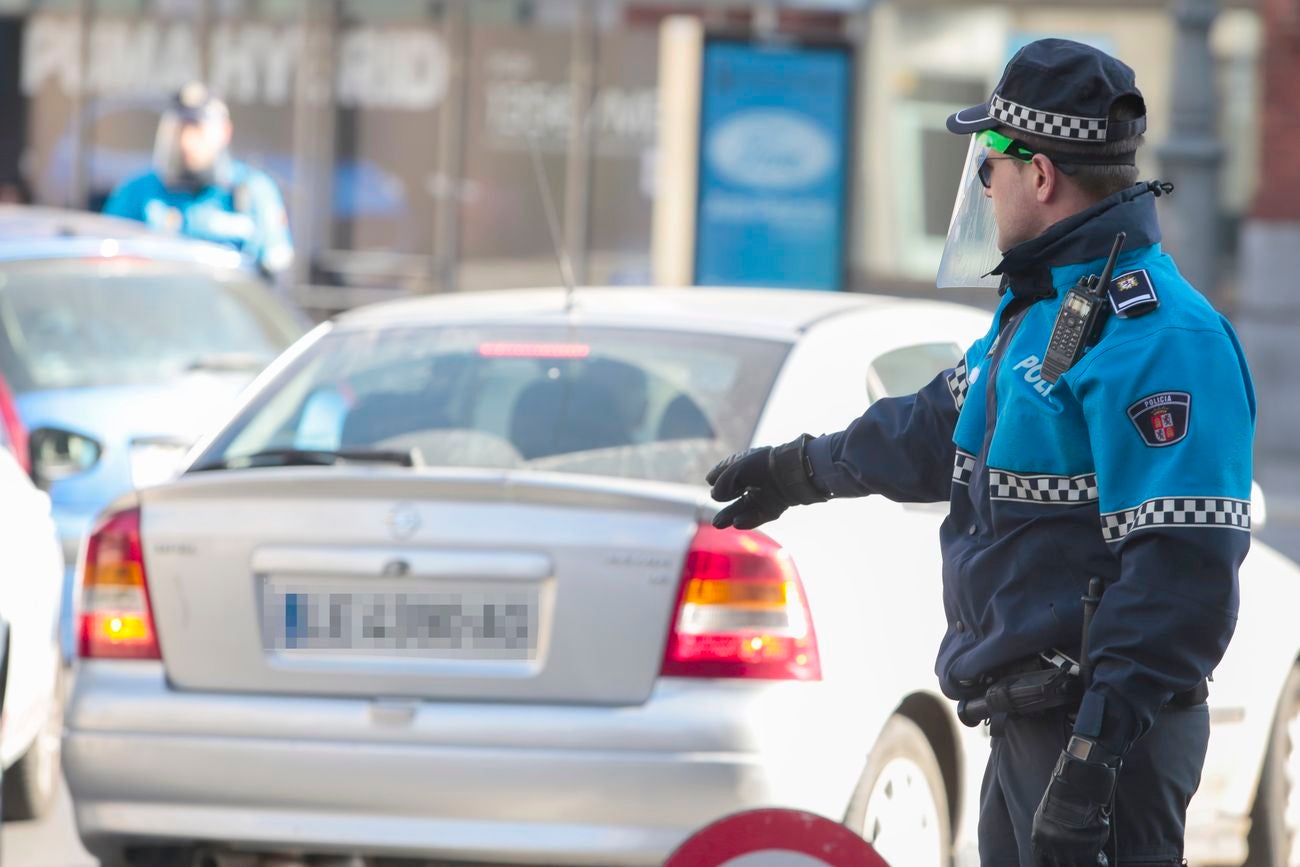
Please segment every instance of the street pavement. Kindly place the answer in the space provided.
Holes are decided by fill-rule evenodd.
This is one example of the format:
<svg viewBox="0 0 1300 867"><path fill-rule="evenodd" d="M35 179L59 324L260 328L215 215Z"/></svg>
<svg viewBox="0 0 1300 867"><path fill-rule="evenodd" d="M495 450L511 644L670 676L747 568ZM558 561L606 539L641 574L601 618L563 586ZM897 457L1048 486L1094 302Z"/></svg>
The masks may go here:
<svg viewBox="0 0 1300 867"><path fill-rule="evenodd" d="M53 810L44 819L25 822L8 822L0 826L0 845L4 867L95 867L99 863L83 849L76 834L71 803L66 786L61 786L58 799Z"/></svg>

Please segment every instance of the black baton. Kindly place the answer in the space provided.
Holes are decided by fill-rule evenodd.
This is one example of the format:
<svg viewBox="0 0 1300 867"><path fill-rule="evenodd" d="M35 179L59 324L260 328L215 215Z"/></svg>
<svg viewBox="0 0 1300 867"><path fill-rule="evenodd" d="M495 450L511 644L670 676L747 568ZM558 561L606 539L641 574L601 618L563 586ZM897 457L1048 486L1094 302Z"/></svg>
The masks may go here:
<svg viewBox="0 0 1300 867"><path fill-rule="evenodd" d="M1091 622L1100 601L1104 586L1102 579L1098 577L1092 577L1089 582L1087 593L1082 597L1083 607L1083 622L1079 664L1080 678L1085 692L1091 685L1092 666L1090 660L1089 637Z"/></svg>

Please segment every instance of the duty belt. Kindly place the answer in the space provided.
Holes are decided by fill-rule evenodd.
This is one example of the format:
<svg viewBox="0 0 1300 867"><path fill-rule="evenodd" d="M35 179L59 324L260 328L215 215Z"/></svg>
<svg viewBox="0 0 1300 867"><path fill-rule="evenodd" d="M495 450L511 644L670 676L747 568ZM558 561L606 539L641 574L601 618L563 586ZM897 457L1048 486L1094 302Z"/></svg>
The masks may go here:
<svg viewBox="0 0 1300 867"><path fill-rule="evenodd" d="M958 702L958 717L965 725L974 726L998 714L1017 717L1031 716L1062 707L1075 708L1081 700L1084 690L1078 663L1065 653L1054 649L998 668L994 674L981 680L987 687L983 696ZM1203 680L1193 688L1174 695L1165 706L1192 707L1207 700L1209 684Z"/></svg>

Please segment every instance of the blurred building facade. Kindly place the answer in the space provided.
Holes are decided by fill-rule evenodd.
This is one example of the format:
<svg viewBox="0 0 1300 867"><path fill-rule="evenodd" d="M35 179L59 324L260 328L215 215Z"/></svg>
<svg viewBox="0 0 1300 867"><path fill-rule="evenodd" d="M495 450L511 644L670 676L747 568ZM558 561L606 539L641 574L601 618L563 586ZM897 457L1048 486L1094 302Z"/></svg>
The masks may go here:
<svg viewBox="0 0 1300 867"><path fill-rule="evenodd" d="M1300 324L1300 296L1295 275L1300 274L1300 5L1290 0L1263 0L1259 3L1264 35L1260 69L1259 168L1260 181L1247 205L1241 236L1240 290L1233 315L1252 364L1259 400L1256 446L1256 476L1270 493L1271 528L1266 528L1265 538L1296 559L1300 555L1300 464L1300 401L1296 400L1296 372L1300 370L1300 341L1295 340Z"/></svg>
<svg viewBox="0 0 1300 867"><path fill-rule="evenodd" d="M650 280L652 216L656 194L660 25L668 14L697 14L708 29L841 38L856 47L853 171L849 199L849 284L900 291L932 283L966 143L943 130L947 113L986 98L1009 56L1024 42L1046 35L1070 36L1110 49L1134 66L1148 99L1152 122L1142 160L1144 176L1160 175L1157 149L1169 128L1175 25L1169 2L989 3L925 0L697 4L598 0L0 0L0 111L13 122L0 131L0 175L22 171L41 203L96 207L118 180L147 166L161 95L192 78L204 78L232 104L236 155L270 172L283 184L299 249L298 290L324 309L402 293L552 284L560 279L539 176L554 200L559 234L583 283L643 283ZM1224 150L1219 241L1229 258L1258 189L1262 27L1254 6L1225 4L1211 30ZM1225 267L1222 293L1234 297L1237 269ZM1179 207L1176 193L1160 207Z"/></svg>

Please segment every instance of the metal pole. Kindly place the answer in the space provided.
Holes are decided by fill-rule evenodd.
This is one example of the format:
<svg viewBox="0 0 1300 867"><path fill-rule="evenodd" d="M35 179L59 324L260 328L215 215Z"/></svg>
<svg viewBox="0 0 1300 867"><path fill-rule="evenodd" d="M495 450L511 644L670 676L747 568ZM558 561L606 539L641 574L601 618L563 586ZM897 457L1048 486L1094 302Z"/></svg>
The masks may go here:
<svg viewBox="0 0 1300 867"><path fill-rule="evenodd" d="M336 2L323 3L303 3L299 19L300 32L297 84L294 96L292 226L296 250L293 277L301 301L309 305L311 300L302 293L309 293L313 261L319 251L328 248L332 216L333 128L334 105L333 86L335 33L338 23Z"/></svg>
<svg viewBox="0 0 1300 867"><path fill-rule="evenodd" d="M199 53L199 77L210 86L212 70L211 45L212 23L214 15L210 0L199 0L196 18L196 29ZM219 94L224 97L229 95Z"/></svg>
<svg viewBox="0 0 1300 867"><path fill-rule="evenodd" d="M596 90L595 78L598 37L595 19L594 0L581 0L575 21L574 42L570 72L570 82L573 98L566 167L564 213L564 238L577 285L586 284L588 277L587 257L590 218L593 128L595 119L593 113Z"/></svg>
<svg viewBox="0 0 1300 867"><path fill-rule="evenodd" d="M468 55L469 25L468 0L454 0L444 6L443 39L448 55L449 77L446 95L440 111L438 135L438 198L435 204L433 250L435 266L438 276L437 292L455 292L458 286L464 178L465 111L467 103L468 74L466 68Z"/></svg>
<svg viewBox="0 0 1300 867"><path fill-rule="evenodd" d="M1172 63L1173 96L1169 137L1156 151L1162 165L1163 178L1173 182L1177 188L1162 214L1167 242L1185 276L1210 299L1218 304L1218 264L1220 203L1219 174L1223 151L1218 139L1214 66L1209 44L1209 29L1219 11L1219 0L1174 0L1172 12L1178 30Z"/></svg>
<svg viewBox="0 0 1300 867"><path fill-rule="evenodd" d="M88 92L91 32L94 20L94 14L90 0L79 0L76 7L78 27L78 57L76 90L71 96L71 136L73 144L73 153L64 205L78 210L88 206L89 179L88 167L90 142L89 127L85 116L94 100Z"/></svg>

